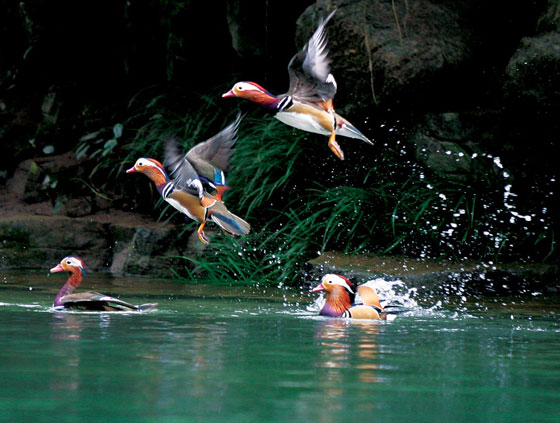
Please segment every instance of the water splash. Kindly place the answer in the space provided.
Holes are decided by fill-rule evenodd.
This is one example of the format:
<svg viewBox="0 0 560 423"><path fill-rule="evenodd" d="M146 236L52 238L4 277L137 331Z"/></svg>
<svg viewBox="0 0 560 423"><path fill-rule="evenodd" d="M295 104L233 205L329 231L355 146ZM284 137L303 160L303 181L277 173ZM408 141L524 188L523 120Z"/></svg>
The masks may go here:
<svg viewBox="0 0 560 423"><path fill-rule="evenodd" d="M362 285L368 286L375 290L379 295L381 303L384 307L389 305L394 306L412 313L416 310L421 310L421 308L413 297L415 297L417 290L416 288L408 288L402 280L396 280L388 281L382 278L378 278L366 282ZM321 310L325 303L326 299L325 295L321 294L311 304L307 306L306 310L310 312L317 313ZM358 294L356 294L355 303L362 303L362 300Z"/></svg>

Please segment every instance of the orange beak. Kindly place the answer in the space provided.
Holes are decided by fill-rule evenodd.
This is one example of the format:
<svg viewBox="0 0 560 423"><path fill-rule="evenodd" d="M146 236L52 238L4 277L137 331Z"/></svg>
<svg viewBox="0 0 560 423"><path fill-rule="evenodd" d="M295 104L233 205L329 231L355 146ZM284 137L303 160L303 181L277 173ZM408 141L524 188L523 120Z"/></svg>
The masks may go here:
<svg viewBox="0 0 560 423"><path fill-rule="evenodd" d="M234 89L232 89L227 92L223 94L222 95L223 98L228 97L236 97L236 95L233 90Z"/></svg>
<svg viewBox="0 0 560 423"><path fill-rule="evenodd" d="M61 264L58 264L58 265L50 269L50 273L52 273L61 272L65 270L63 269Z"/></svg>
<svg viewBox="0 0 560 423"><path fill-rule="evenodd" d="M137 172L136 168L133 165L133 167L127 170L126 172L127 174L130 173Z"/></svg>

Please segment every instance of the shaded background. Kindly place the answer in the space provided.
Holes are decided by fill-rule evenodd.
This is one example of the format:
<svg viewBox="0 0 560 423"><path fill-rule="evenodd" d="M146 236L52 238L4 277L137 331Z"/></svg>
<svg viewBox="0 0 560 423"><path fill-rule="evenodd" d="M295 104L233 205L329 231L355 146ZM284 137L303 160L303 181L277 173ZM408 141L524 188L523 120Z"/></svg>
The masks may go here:
<svg viewBox="0 0 560 423"><path fill-rule="evenodd" d="M229 208L248 219L263 239L250 239L251 248L276 250L301 240L302 245L275 265L292 269L281 277L290 278L308 260L327 250L463 260L486 260L557 263L555 236L558 226L557 196L558 68L560 57L558 26L560 3L552 0L509 2L413 0L371 1L232 1L61 2L3 0L0 21L0 138L4 151L0 158L0 181L3 185L3 266L40 267L65 251L85 254L94 269L130 273L164 274L171 264L161 256L199 254L195 243L187 241L190 230L178 229L185 220L156 204L157 195L147 181L119 176L140 155L160 156L159 134L172 128L191 145L207 138L224 126L239 109L248 113L261 144L251 145L248 124L244 126L232 170L232 191L227 201ZM334 106L376 142L373 147L351 140L341 144L348 158L338 162L326 147L326 139L278 126L253 104L219 97L237 80L254 80L276 94L288 89L286 64L313 32L320 17L336 7L338 11L328 27L330 57L339 88ZM271 195L247 193L248 182L265 164L272 164L265 173L275 180L261 183ZM55 239L58 225L68 225L71 218L81 237ZM273 158L255 159L268 150L272 146L296 144L295 150L279 150ZM280 242L273 234L291 224L294 230ZM223 253L219 241L203 260ZM264 252L254 267L277 259ZM171 222L156 229L149 224L159 219ZM222 263L221 273L236 273ZM45 224L51 229L40 241Z"/></svg>

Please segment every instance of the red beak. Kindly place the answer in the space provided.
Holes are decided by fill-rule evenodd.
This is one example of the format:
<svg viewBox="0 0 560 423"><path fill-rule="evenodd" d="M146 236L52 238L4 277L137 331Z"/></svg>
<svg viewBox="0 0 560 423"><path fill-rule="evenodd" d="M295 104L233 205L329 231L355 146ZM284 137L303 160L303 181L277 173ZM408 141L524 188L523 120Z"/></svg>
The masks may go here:
<svg viewBox="0 0 560 423"><path fill-rule="evenodd" d="M223 99L225 97L234 97L236 96L232 88L231 90L227 92L222 95Z"/></svg>
<svg viewBox="0 0 560 423"><path fill-rule="evenodd" d="M127 170L126 173L130 173L137 172L136 168L133 166L133 167Z"/></svg>
<svg viewBox="0 0 560 423"><path fill-rule="evenodd" d="M315 292L324 291L325 289L322 283L320 284L314 288L313 288L312 292Z"/></svg>
<svg viewBox="0 0 560 423"><path fill-rule="evenodd" d="M58 265L50 269L50 272L53 273L60 272L64 271L64 270L61 265L62 264L58 264Z"/></svg>

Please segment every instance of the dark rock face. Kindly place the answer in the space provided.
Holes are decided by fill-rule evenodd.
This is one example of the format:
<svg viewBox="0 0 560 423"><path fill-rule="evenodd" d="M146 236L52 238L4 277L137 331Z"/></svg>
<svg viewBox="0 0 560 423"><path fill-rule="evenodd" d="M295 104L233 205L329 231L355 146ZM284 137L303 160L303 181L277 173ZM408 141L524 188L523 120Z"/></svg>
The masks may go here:
<svg viewBox="0 0 560 423"><path fill-rule="evenodd" d="M353 120L365 115L375 127L375 116L381 116L406 128L402 134L415 151L414 158L431 170L451 181L474 184L479 188L499 191L501 185L523 180L517 174L531 175L552 167L542 162L543 155L553 156L556 151L547 140L554 136L558 126L554 116L560 101L560 88L557 76L560 63L559 4L556 0L536 2L524 1L515 3L472 1L349 1L335 2L323 0L309 7L298 20L297 44L300 48L308 39L320 19L336 7L337 11L327 29L332 71L340 86L333 104ZM539 148L528 149L528 143L535 143ZM511 179L503 181L504 173ZM501 159L499 167L493 162Z"/></svg>
<svg viewBox="0 0 560 423"><path fill-rule="evenodd" d="M516 3L516 7L510 7L504 2L490 2L390 1L347 1L335 3L323 0L308 8L298 21L297 45L301 47L308 39L319 18L325 16L336 6L337 11L327 30L334 77L339 76L339 92L335 103L349 107L396 107L407 109L427 109L458 104L458 99L472 99L474 93L483 95L486 86L494 77L494 66L505 66L519 39L533 24L540 7L533 2L525 1Z"/></svg>
<svg viewBox="0 0 560 423"><path fill-rule="evenodd" d="M502 296L517 294L526 294L537 291L555 296L560 290L558 279L559 270L558 265L550 264L526 265L519 264L507 265L484 266L479 263L408 259L401 257L378 257L365 255L349 256L334 252L327 252L308 263L308 278L319 281L324 274L331 273L344 275L358 284L378 277L388 281L401 280L409 287L415 287L415 294L419 299L434 296L462 295Z"/></svg>
<svg viewBox="0 0 560 423"><path fill-rule="evenodd" d="M170 225L149 224L134 222L133 216L104 216L96 215L85 218L71 218L63 216L39 216L26 214L9 216L0 218L0 251L1 255L0 268L7 269L48 269L68 255L77 255L82 258L90 270L132 275L147 275L161 277L172 277L171 267L177 263L170 256L183 253L176 245L180 239L180 229Z"/></svg>
<svg viewBox="0 0 560 423"><path fill-rule="evenodd" d="M549 188L542 180L557 181L558 108L560 104L560 0L522 0L518 2L475 0L367 0L269 1L257 4L248 0L229 0L222 2L169 2L163 11L160 2L105 5L89 2L86 8L71 6L79 18L67 23L62 7L42 1L23 5L19 12L11 5L4 19L1 47L9 47L0 59L0 88L9 88L0 95L0 139L5 153L0 159L0 182L5 183L9 196L34 209L30 216L8 212L4 201L0 217L1 267L48 267L70 253L81 254L92 269L135 274L169 275L169 256L200 248L195 236L181 234L180 225L160 225L114 209L103 215L109 208L132 208L99 197L83 184L87 170L74 152L79 138L121 118L130 97L148 85L171 82L195 91L230 83L237 74L261 83L277 94L288 88L286 67L290 59L308 40L321 17L338 8L327 29L330 63L339 88L333 105L366 133L377 130L384 119L403 129L401 143L414 150L413 159L451 183L468 184L479 190L496 190L516 180L518 192L529 193L527 203ZM20 28L5 20L17 15L29 24L29 35ZM82 122L88 119L97 120L93 129ZM107 103L107 110L89 110ZM558 209L547 208L549 215L557 214ZM17 41L9 39L19 31Z"/></svg>
<svg viewBox="0 0 560 423"><path fill-rule="evenodd" d="M509 61L505 71L505 76L504 90L506 98L517 106L545 108L556 107L560 106L560 83L556 76L560 70L560 20L559 16L560 10L560 1L550 0L547 5L544 14L539 18L536 34L525 37L521 40L517 49Z"/></svg>

